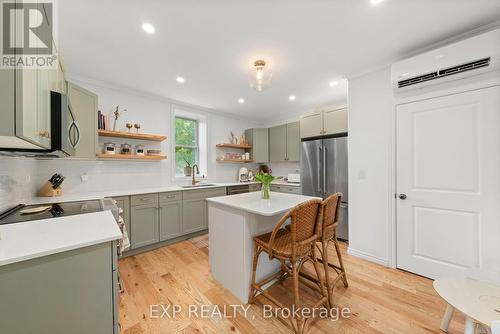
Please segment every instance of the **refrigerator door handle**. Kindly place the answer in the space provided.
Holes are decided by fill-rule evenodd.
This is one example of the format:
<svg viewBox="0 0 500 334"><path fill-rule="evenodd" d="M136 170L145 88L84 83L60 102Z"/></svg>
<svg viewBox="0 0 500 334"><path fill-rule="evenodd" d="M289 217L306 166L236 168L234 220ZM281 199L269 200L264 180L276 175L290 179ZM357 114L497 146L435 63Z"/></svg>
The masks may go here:
<svg viewBox="0 0 500 334"><path fill-rule="evenodd" d="M325 145L323 152L323 188L324 194L328 194L327 183L327 148Z"/></svg>
<svg viewBox="0 0 500 334"><path fill-rule="evenodd" d="M318 161L320 161L320 163L318 163L318 169L317 174L318 176L317 181L318 179L317 186L318 193L322 193L321 184L321 180L320 182L321 176L321 168L323 167L322 158L322 148L321 145L318 149Z"/></svg>

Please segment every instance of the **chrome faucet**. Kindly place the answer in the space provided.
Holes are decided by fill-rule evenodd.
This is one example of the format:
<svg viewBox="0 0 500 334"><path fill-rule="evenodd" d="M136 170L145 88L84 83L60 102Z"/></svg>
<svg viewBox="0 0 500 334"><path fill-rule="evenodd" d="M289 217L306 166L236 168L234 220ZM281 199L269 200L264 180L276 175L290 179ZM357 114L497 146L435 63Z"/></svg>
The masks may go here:
<svg viewBox="0 0 500 334"><path fill-rule="evenodd" d="M195 168L196 170L196 174L200 174L198 165L196 164L194 164L192 168L192 185L197 185L195 184L201 181L196 181L195 176Z"/></svg>

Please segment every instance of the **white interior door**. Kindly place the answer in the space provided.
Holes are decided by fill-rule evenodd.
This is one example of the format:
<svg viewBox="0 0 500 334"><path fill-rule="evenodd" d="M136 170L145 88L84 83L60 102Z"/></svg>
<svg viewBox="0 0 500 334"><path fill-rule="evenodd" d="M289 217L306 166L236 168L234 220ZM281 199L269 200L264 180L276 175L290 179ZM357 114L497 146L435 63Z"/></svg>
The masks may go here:
<svg viewBox="0 0 500 334"><path fill-rule="evenodd" d="M397 267L431 278L459 274L470 268L500 274L500 130L500 87L497 86L405 104L397 106L397 256Z"/></svg>

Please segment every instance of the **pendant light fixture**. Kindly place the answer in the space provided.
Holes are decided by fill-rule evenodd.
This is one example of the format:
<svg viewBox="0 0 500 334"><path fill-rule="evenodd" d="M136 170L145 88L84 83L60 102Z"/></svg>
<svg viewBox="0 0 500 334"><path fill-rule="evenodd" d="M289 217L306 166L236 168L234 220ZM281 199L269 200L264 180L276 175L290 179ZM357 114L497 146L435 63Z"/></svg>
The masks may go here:
<svg viewBox="0 0 500 334"><path fill-rule="evenodd" d="M270 82L272 77L272 73L268 66L267 68L265 60L256 60L252 69L250 72L250 86L257 91L261 92L270 85Z"/></svg>

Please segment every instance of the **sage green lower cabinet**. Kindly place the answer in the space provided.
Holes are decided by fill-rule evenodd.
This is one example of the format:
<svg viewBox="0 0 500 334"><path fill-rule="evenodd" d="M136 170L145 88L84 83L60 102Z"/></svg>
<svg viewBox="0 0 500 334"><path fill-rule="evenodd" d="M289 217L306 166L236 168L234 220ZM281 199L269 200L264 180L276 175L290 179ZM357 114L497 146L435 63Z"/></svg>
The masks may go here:
<svg viewBox="0 0 500 334"><path fill-rule="evenodd" d="M226 188L216 188L214 189L192 190L183 192L183 212L182 216L183 234L186 234L204 230L208 228L208 209L206 201L206 198L221 196L226 196Z"/></svg>
<svg viewBox="0 0 500 334"><path fill-rule="evenodd" d="M207 213L207 207L206 202L204 197L203 199L189 200L183 200L183 219L182 221L183 233L189 233L203 230L208 228Z"/></svg>
<svg viewBox="0 0 500 334"><path fill-rule="evenodd" d="M131 220L131 248L133 249L153 244L159 242L159 228L158 205L158 194L149 194L147 195L136 195L131 197L131 214L130 212ZM135 203L148 203L139 205Z"/></svg>
<svg viewBox="0 0 500 334"><path fill-rule="evenodd" d="M250 184L249 187L249 192L251 192L260 191L262 187L263 186L259 183L257 184Z"/></svg>
<svg viewBox="0 0 500 334"><path fill-rule="evenodd" d="M276 185L271 184L270 189L273 192L277 192L294 194L298 194L298 195L302 194L301 188L296 186Z"/></svg>
<svg viewBox="0 0 500 334"><path fill-rule="evenodd" d="M182 233L182 202L180 201L172 202L160 203L159 210L159 223L160 241L164 241L170 239L180 236Z"/></svg>
<svg viewBox="0 0 500 334"><path fill-rule="evenodd" d="M0 267L0 333L25 334L31 333L46 334L64 334L111 333L118 334L118 302L117 295L118 285L116 271L116 242L107 242L100 244L7 265Z"/></svg>

